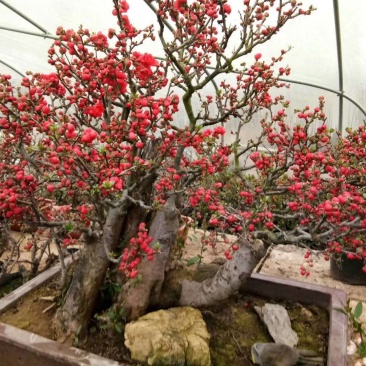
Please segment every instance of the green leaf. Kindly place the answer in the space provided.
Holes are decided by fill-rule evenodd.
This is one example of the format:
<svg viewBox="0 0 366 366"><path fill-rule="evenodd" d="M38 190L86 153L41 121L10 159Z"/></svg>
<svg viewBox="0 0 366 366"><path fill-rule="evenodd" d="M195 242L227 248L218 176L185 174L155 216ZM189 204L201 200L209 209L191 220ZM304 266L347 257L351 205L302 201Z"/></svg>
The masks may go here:
<svg viewBox="0 0 366 366"><path fill-rule="evenodd" d="M158 240L155 244L154 242L153 248L155 251L159 251L161 248L161 244Z"/></svg>
<svg viewBox="0 0 366 366"><path fill-rule="evenodd" d="M116 315L114 310L112 309L108 311L108 317L112 320L114 319Z"/></svg>
<svg viewBox="0 0 366 366"><path fill-rule="evenodd" d="M332 308L335 310L343 314L348 315L344 308Z"/></svg>
<svg viewBox="0 0 366 366"><path fill-rule="evenodd" d="M119 307L121 308L118 308L118 314L119 318L122 318L123 314L124 316L125 309L123 307Z"/></svg>
<svg viewBox="0 0 366 366"><path fill-rule="evenodd" d="M74 224L71 222L67 223L64 227L65 231L70 232L74 231Z"/></svg>
<svg viewBox="0 0 366 366"><path fill-rule="evenodd" d="M356 306L354 312L354 314L355 318L359 318L362 314L363 310L363 305L361 301L359 301Z"/></svg>
<svg viewBox="0 0 366 366"><path fill-rule="evenodd" d="M366 343L364 342L362 342L358 347L359 354L362 358L366 357Z"/></svg>
<svg viewBox="0 0 366 366"><path fill-rule="evenodd" d="M114 283L113 282L112 287L115 292L120 292L121 290L121 285L119 284Z"/></svg>
<svg viewBox="0 0 366 366"><path fill-rule="evenodd" d="M103 186L105 189L109 189L113 187L114 186L114 182L112 181L105 181L104 183L103 181Z"/></svg>
<svg viewBox="0 0 366 366"><path fill-rule="evenodd" d="M194 257L193 257L186 261L187 262L187 266L192 266L190 265L196 264L200 262L202 257L200 256L196 256Z"/></svg>
<svg viewBox="0 0 366 366"><path fill-rule="evenodd" d="M120 334L124 333L123 332L123 328L118 324L114 324L115 330Z"/></svg>

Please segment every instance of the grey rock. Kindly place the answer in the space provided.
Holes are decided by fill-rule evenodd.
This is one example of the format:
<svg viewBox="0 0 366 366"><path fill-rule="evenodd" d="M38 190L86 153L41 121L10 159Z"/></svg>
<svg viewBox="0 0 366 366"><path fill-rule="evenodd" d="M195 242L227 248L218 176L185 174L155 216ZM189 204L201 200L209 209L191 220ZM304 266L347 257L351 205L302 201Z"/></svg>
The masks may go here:
<svg viewBox="0 0 366 366"><path fill-rule="evenodd" d="M211 365L209 345L210 336L208 332L200 311L191 307L181 307L149 313L126 325L125 330L125 344L130 350L132 359L142 362L146 362L150 365L157 365L161 366L165 365L207 366Z"/></svg>
<svg viewBox="0 0 366 366"><path fill-rule="evenodd" d="M296 333L292 328L290 319L287 311L282 305L276 304L270 304L266 303L262 308L256 306L255 309L267 327L268 330L275 343L285 344L291 347L297 346L298 341L298 337Z"/></svg>

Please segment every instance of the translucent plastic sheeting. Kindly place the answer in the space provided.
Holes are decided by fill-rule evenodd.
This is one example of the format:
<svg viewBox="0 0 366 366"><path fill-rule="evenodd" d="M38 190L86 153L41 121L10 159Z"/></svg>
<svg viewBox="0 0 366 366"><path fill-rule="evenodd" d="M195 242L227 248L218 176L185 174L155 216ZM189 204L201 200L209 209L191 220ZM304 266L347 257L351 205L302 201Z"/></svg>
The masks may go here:
<svg viewBox="0 0 366 366"><path fill-rule="evenodd" d="M312 4L319 9L310 16L300 17L290 22L269 42L255 50L261 52L264 60L279 55L281 50L290 46L294 48L285 56L284 63L292 68L290 79L319 85L335 90L339 90L339 72L337 58L337 49L334 16L333 0L303 0L304 8ZM57 26L62 25L65 29L72 28L77 29L81 24L93 31L106 31L110 28L117 28L116 21L111 13L113 1L99 0L51 0L7 0L6 2L24 14L51 34L55 34ZM344 92L366 109L366 72L363 66L366 55L366 43L363 30L366 11L366 1L362 0L338 0L339 6L344 82ZM52 68L47 64L47 50L52 43L51 39L0 29L0 60L24 74L28 70L35 72L51 72ZM318 96L322 95L326 97L326 111L329 123L338 128L338 98L336 94L319 89L301 85L292 84L290 89L281 91L290 101L293 108L301 108L307 105L314 107L317 103ZM0 27L24 30L40 34L43 32L19 16L0 2ZM133 24L139 28L155 23L155 16L143 0L130 0L130 18ZM358 126L365 117L358 107L345 100L343 116L343 126ZM145 51L158 56L163 56L157 42L146 44ZM0 73L12 74L15 83L19 83L21 76L0 62ZM241 6L242 0L228 0L234 12ZM232 20L239 23L238 16ZM295 121L295 114L289 117Z"/></svg>

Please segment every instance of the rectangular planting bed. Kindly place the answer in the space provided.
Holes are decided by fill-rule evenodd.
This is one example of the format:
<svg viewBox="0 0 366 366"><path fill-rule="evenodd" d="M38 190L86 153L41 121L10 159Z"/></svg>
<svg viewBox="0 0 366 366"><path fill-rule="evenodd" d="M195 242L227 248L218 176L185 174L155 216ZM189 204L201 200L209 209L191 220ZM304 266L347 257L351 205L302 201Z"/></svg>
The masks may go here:
<svg viewBox="0 0 366 366"><path fill-rule="evenodd" d="M327 366L347 366L347 317L334 309L341 308L346 304L346 294L342 291L295 281L258 274L253 274L244 288L253 294L269 298L315 305L328 310L330 322L329 327L328 360ZM104 358L85 351L63 345L54 341L0 322L0 359L2 365L17 366L81 366L85 365L94 366L128 366L128 365ZM56 266L28 282L0 300L0 314L15 305L23 296L45 284L60 273L60 267Z"/></svg>

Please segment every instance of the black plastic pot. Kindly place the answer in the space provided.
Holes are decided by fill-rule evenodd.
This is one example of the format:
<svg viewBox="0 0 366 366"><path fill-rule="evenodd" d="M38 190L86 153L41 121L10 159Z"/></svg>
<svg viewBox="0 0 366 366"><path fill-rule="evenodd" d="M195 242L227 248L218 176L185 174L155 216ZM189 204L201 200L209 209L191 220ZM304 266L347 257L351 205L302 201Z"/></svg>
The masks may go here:
<svg viewBox="0 0 366 366"><path fill-rule="evenodd" d="M330 274L332 278L345 283L353 285L366 285L366 273L363 272L362 269L365 265L364 260L354 259L348 259L346 253L342 253L338 255L332 255L330 259Z"/></svg>

